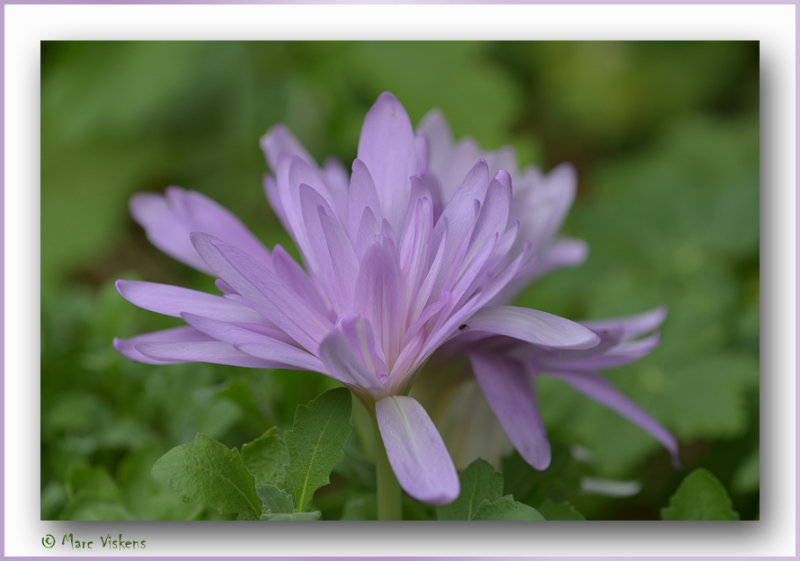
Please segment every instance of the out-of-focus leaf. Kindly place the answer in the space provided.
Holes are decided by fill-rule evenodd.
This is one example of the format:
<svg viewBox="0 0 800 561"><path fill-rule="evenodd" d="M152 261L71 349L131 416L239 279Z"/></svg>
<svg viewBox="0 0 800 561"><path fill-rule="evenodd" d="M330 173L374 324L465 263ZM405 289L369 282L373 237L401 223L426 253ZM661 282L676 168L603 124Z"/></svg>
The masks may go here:
<svg viewBox="0 0 800 561"><path fill-rule="evenodd" d="M69 503L59 517L77 520L125 520L133 518L122 503L122 496L118 487L104 468L100 467L78 466L70 472L68 477L67 494L69 498Z"/></svg>
<svg viewBox="0 0 800 561"><path fill-rule="evenodd" d="M739 514L733 510L731 501L723 485L709 471L699 467L693 471L686 477L670 500L670 504L661 511L662 519L667 520L739 520Z"/></svg>
<svg viewBox="0 0 800 561"><path fill-rule="evenodd" d="M353 493L345 501L341 518L343 520L377 520L377 500L374 494Z"/></svg>
<svg viewBox="0 0 800 561"><path fill-rule="evenodd" d="M760 457L759 450L757 449L744 459L734 474L731 486L734 491L740 493L746 493L758 490L760 478Z"/></svg>
<svg viewBox="0 0 800 561"><path fill-rule="evenodd" d="M68 494L73 498L89 498L102 500L115 501L120 498L120 492L116 484L105 469L101 467L78 466L69 474L68 481Z"/></svg>

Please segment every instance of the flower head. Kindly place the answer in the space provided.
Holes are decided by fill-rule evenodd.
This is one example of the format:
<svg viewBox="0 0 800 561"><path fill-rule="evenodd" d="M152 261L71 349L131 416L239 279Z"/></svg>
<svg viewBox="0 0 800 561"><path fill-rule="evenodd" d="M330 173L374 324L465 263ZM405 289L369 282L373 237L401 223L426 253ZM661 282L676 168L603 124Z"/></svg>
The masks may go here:
<svg viewBox="0 0 800 561"><path fill-rule="evenodd" d="M613 386L599 371L629 364L647 355L660 341L657 333L644 336L658 328L666 316L664 307L631 317L581 323L598 336L599 344L582 349L569 349L525 338L515 324L516 316L524 317L525 325L541 312L501 306L513 300L519 290L537 278L560 267L576 265L586 259L587 249L582 241L556 236L574 198L576 178L571 166L561 165L546 175L532 165L520 171L510 147L486 154L470 137L454 143L446 120L437 112L431 112L423 121L419 129L429 145L431 167L435 175L443 179L442 192L447 193L453 190L454 181L471 160L482 158L491 166L508 170L515 179L511 215L520 225L516 244L525 243L530 249L530 259L518 270L515 278L493 297L492 304L474 315L470 327L479 326L482 330L464 329L439 352L444 361L459 355L468 355L474 380L513 445L528 463L538 469L546 469L550 463L550 447L530 383L543 374L563 380L579 392L615 411L649 433L673 454L673 463L677 464L677 442L667 430ZM442 376L450 375L449 385L465 383L461 396L471 402L469 416L480 420L482 433L491 435L492 442L481 445L473 442L455 452L464 466L480 454L495 455L504 448L493 433L490 420L480 414L483 405L475 402L469 377L439 369ZM466 426L459 403L439 407L457 433ZM439 381L426 379L427 388L416 388L423 401L433 399Z"/></svg>
<svg viewBox="0 0 800 561"><path fill-rule="evenodd" d="M117 281L119 294L142 308L182 318L188 325L115 342L116 349L131 359L153 363L199 361L260 368L291 368L317 371L342 382L373 408L390 463L402 487L412 496L433 503L448 503L460 493L455 469L440 436L423 406L406 395L416 373L433 352L468 326L471 332L500 335L553 349L589 349L602 339L588 327L544 312L492 304L514 281L536 272L536 263L546 263L550 251L530 241L544 236L526 233L517 217L510 173L479 157L469 165L445 166L424 133L415 134L403 107L390 93L381 94L366 116L350 176L333 160L320 167L284 126L271 128L261 143L272 174L263 181L268 199L302 254L303 267L278 246L269 251L229 212L200 194L172 187L164 194L140 194L131 199L131 212L155 245L178 260L216 277L219 296L156 283Z"/></svg>

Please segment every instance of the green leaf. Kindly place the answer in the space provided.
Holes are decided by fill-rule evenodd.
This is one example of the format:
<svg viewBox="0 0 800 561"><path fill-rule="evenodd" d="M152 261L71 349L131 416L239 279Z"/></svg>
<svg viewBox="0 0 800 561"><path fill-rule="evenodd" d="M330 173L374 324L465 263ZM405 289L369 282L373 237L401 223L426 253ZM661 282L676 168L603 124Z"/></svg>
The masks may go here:
<svg viewBox="0 0 800 561"><path fill-rule="evenodd" d="M567 501L562 501L557 503L548 499L538 506L538 511L543 515L546 520L556 520L560 521L571 520L586 520L586 518L579 512Z"/></svg>
<svg viewBox="0 0 800 561"><path fill-rule="evenodd" d="M128 520L134 518L122 503L122 495L116 483L103 467L76 466L69 473L67 484L67 493L70 500L60 517L75 520Z"/></svg>
<svg viewBox="0 0 800 561"><path fill-rule="evenodd" d="M312 511L310 512L278 513L272 514L268 513L261 516L263 520L281 521L281 520L288 521L294 521L317 520L321 517L321 511Z"/></svg>
<svg viewBox="0 0 800 561"><path fill-rule="evenodd" d="M256 519L262 514L253 477L247 470L238 451L229 449L221 443L202 434L197 434L193 442L175 447L157 460L152 469L152 474L156 479L166 482L176 491L192 500L214 508L224 513L235 513L244 518Z"/></svg>
<svg viewBox="0 0 800 561"><path fill-rule="evenodd" d="M343 447L352 427L350 419L351 411L351 398L348 390L344 388L337 388L324 393L305 406L298 406L292 430L286 434L290 463L289 473L295 489L295 508L299 511L307 511L310 506L312 497L316 490L329 483L329 474L343 456Z"/></svg>
<svg viewBox="0 0 800 561"><path fill-rule="evenodd" d="M121 494L115 482L103 467L76 466L70 472L68 477L67 486L68 494L74 499L81 499L86 498L107 501L116 501L121 498Z"/></svg>
<svg viewBox="0 0 800 561"><path fill-rule="evenodd" d="M731 501L723 485L707 469L699 468L693 471L686 477L670 500L669 506L661 509L661 516L663 520L739 520L739 514L733 510Z"/></svg>
<svg viewBox="0 0 800 561"><path fill-rule="evenodd" d="M294 512L294 508L292 496L284 490L272 485L265 485L258 488L257 493L266 514L288 514Z"/></svg>
<svg viewBox="0 0 800 561"><path fill-rule="evenodd" d="M289 464L289 452L285 441L275 433L276 428L272 427L257 439L243 446L241 452L242 459L246 468L255 477L255 484L257 488L267 485L273 485L285 489L292 486L287 479L287 468Z"/></svg>
<svg viewBox="0 0 800 561"><path fill-rule="evenodd" d="M496 472L492 466L482 459L477 459L470 464L459 476L461 487L460 495L454 502L436 508L438 520L473 520L480 504L485 501L493 501L502 497L503 487L503 475Z"/></svg>
<svg viewBox="0 0 800 561"><path fill-rule="evenodd" d="M85 498L83 498L77 501L62 513L61 517L72 520L93 521L126 520L134 519L121 503Z"/></svg>
<svg viewBox="0 0 800 561"><path fill-rule="evenodd" d="M506 495L493 501L483 501L478 507L473 519L476 520L511 520L516 521L545 520L544 516L534 508L514 500L511 495Z"/></svg>

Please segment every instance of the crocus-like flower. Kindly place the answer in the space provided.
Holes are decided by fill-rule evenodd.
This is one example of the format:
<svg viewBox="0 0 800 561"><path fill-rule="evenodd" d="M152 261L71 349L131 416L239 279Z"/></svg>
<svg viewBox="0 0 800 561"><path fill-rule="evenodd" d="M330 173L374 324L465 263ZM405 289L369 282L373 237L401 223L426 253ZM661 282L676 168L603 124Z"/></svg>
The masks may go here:
<svg viewBox="0 0 800 561"><path fill-rule="evenodd" d="M493 441L481 445L475 442L464 443L460 433L467 424L459 403L453 403L454 391L442 392L439 381L429 378L422 383L427 387L415 388L425 401L446 400L438 404L439 418L455 433L451 445L463 466L479 455L497 456L504 448L491 425L481 413L483 404L477 403L470 387L471 380L460 372L440 367L443 362L452 362L459 355L467 355L477 384L512 444L529 464L538 469L547 469L551 459L550 447L530 382L543 374L559 378L581 393L610 408L647 431L673 454L673 463L677 464L677 442L667 430L615 388L599 371L628 364L648 354L659 342L658 334L640 337L657 329L664 319L666 310L660 308L632 317L582 323L600 337L600 345L580 350L557 349L544 344L502 336L503 325L521 308L506 309L499 306L485 310L481 316L484 331L465 329L439 352L438 362L431 367L431 377L449 376L449 386L464 385L460 398L471 401L468 416L480 420L480 431ZM512 215L521 224L517 244L528 243L533 257L491 302L498 305L510 302L519 290L537 278L559 267L577 265L585 259L587 251L584 242L556 236L574 198L576 178L572 168L563 164L546 175L534 166L519 171L512 149L506 148L486 154L469 138L454 142L446 121L437 111L423 118L419 131L430 147L432 173L443 180L442 191L446 194L454 189L454 181L475 158L483 158L491 167L509 170L514 180ZM479 434L472 426L473 441Z"/></svg>
<svg viewBox="0 0 800 561"><path fill-rule="evenodd" d="M261 368L291 368L321 372L345 384L374 410L387 456L401 486L413 497L432 503L447 503L459 495L459 483L452 460L427 412L415 399L406 395L416 373L433 352L469 326L470 332L497 335L553 349L589 349L602 339L588 327L547 313L491 303L522 274L529 274L534 250L514 216L511 176L503 169L491 170L486 160L476 158L460 177L437 178L431 169L434 157L424 134L415 135L403 106L390 94L384 92L366 115L350 177L335 161L319 166L286 129L276 125L261 141L272 175L265 178L265 190L274 210L298 246L305 267L300 266L279 245L268 251L232 214L200 194L172 187L165 194L139 194L131 200L131 211L154 245L182 262L215 276L220 296L149 282L117 281L120 295L142 308L182 318L188 325L115 342L116 349L131 359L158 364L197 361Z"/></svg>
<svg viewBox="0 0 800 561"><path fill-rule="evenodd" d="M665 308L658 308L639 315L624 318L583 323L601 338L600 344L590 349L578 350L553 349L501 336L482 337L475 335L451 342L449 352L466 352L475 378L487 401L515 448L528 463L538 469L545 469L550 463L550 447L530 383L540 376L550 376L568 383L575 390L618 413L646 431L663 445L673 456L673 464L678 465L676 439L659 423L612 385L599 371L629 364L648 354L659 343L658 333L646 335L656 329L665 317Z"/></svg>

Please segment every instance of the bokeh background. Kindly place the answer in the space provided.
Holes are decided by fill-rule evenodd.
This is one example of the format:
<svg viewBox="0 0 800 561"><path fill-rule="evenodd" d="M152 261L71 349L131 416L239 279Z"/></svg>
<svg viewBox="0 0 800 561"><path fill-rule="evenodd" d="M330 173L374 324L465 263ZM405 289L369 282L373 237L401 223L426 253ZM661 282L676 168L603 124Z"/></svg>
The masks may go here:
<svg viewBox="0 0 800 561"><path fill-rule="evenodd" d="M187 502L149 476L155 459L200 431L233 447L254 439L270 426L290 427L294 409L332 384L320 374L253 370L196 364L163 367L135 364L115 354L110 340L177 323L137 309L117 296L112 281L123 276L213 290L212 280L173 261L150 246L126 210L132 193L175 185L200 191L228 207L270 245L293 246L263 197L260 178L267 168L257 142L272 124L285 122L318 160L332 154L348 163L354 159L362 118L380 92L389 89L402 101L414 124L434 106L444 111L457 137L471 135L486 149L513 144L521 162L548 169L563 161L573 162L579 173L579 194L564 231L589 242L590 257L582 267L555 272L525 291L519 303L577 319L625 315L663 304L670 308L659 348L643 361L608 373L611 380L679 437L684 471L672 470L666 453L641 430L554 381L545 380L537 394L555 451L553 466L541 473L521 467L518 455L505 459L506 491L531 504L567 500L589 519L656 519L683 477L694 467L704 466L724 484L743 520L759 518L759 188L758 43L750 42L49 42L42 43L41 110L41 515L43 519L210 519L223 515ZM354 446L316 501L325 518L369 518L370 469ZM580 488L584 477L633 482L641 490L627 497L601 496Z"/></svg>

